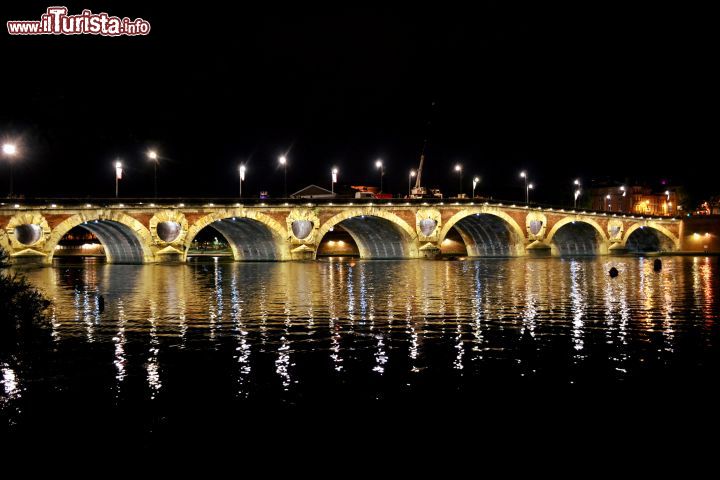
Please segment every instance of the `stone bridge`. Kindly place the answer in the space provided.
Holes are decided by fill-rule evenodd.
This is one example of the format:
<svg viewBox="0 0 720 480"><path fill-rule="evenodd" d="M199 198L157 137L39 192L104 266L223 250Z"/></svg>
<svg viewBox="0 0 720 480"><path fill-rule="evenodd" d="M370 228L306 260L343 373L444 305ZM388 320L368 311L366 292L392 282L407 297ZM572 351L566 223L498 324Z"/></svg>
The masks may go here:
<svg viewBox="0 0 720 480"><path fill-rule="evenodd" d="M72 229L79 226L93 233L102 244L108 262L134 264L186 260L193 239L204 227L211 226L225 237L236 260L279 261L316 258L321 239L330 231L345 230L355 242L361 258L374 259L401 258L431 258L440 254L442 242L452 232L463 240L468 256L578 255L599 255L624 252L675 251L680 249L683 224L682 219L663 217L645 217L611 213L568 210L472 201L361 201L350 199L307 203L303 202L246 203L167 200L154 202L110 200L105 199L81 203L58 200L54 203L36 200L31 203L7 203L0 205L0 244L15 260L51 264L59 242Z"/></svg>

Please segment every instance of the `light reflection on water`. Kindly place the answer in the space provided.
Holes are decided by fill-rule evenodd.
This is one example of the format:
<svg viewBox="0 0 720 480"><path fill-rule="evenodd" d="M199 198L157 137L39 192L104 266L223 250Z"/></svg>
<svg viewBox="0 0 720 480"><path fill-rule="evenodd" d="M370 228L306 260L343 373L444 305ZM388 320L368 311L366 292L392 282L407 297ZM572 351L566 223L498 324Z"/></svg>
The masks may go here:
<svg viewBox="0 0 720 480"><path fill-rule="evenodd" d="M717 259L704 257L664 257L662 272L653 271L651 258L603 257L566 259L497 259L454 261L389 261L331 260L303 263L247 263L199 262L186 265L125 266L88 262L25 271L28 278L52 299L51 320L53 351L51 373L40 380L22 377L34 375L13 358L2 358L2 416L20 415L10 405L27 397L19 386L46 382L70 395L80 376L92 375L92 382L113 391L115 401L172 399L195 384L217 396L228 395L240 401L262 395L295 402L319 388L358 388L379 399L390 390L414 389L423 378L427 388L476 390L491 378L511 384L530 378L568 384L597 380L623 381L648 371L659 372L677 362L691 368L704 362L704 353L716 349L719 276ZM618 268L620 276L612 280L606 273L612 265ZM228 381L232 384L230 393L218 387ZM105 298L105 309L100 309L99 294ZM193 357L191 371L183 359Z"/></svg>

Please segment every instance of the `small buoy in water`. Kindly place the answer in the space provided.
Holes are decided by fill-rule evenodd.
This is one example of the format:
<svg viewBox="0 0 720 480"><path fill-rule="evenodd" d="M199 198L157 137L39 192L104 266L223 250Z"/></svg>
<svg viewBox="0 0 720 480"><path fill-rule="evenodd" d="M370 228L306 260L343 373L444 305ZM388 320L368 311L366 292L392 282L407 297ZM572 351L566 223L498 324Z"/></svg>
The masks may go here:
<svg viewBox="0 0 720 480"><path fill-rule="evenodd" d="M98 300L98 308L100 312L103 312L105 307L105 301L103 296L101 295L99 295Z"/></svg>
<svg viewBox="0 0 720 480"><path fill-rule="evenodd" d="M662 269L662 261L659 259L656 259L655 258L653 266L655 272L663 270Z"/></svg>
<svg viewBox="0 0 720 480"><path fill-rule="evenodd" d="M619 272L618 271L615 267L611 267L609 271L609 276L613 278L618 276Z"/></svg>

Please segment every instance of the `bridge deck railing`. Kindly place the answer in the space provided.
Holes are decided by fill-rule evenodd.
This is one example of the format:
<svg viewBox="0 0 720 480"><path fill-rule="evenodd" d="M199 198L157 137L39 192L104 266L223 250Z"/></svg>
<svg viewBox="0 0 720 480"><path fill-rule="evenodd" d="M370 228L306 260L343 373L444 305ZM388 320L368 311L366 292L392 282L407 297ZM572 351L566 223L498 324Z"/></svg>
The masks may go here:
<svg viewBox="0 0 720 480"><path fill-rule="evenodd" d="M400 198L374 199L345 197L325 198L269 198L265 199L230 197L160 197L156 198L138 197L61 197L45 198L28 198L4 199L0 202L0 209L27 208L147 208L198 208L217 207L221 208L252 207L313 206L400 206L406 205L421 206L450 206L459 205L470 206L485 205L546 210L552 210L557 212L596 215L604 215L633 216L637 218L659 219L684 218L681 216L662 216L623 211L602 211L570 207L561 205L532 202L528 204L522 201L504 200L480 197L472 198L430 198L416 199Z"/></svg>

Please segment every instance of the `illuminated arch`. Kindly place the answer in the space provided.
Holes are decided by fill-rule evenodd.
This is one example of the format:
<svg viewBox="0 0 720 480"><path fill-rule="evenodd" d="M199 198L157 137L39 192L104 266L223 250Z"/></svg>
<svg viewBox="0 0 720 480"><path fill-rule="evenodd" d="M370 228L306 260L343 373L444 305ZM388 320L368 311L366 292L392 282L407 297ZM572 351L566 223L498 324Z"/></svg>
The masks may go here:
<svg viewBox="0 0 720 480"><path fill-rule="evenodd" d="M464 209L454 215L444 224L439 236L439 243L444 240L451 228L456 227L467 247L468 255L473 256L520 256L525 255L525 233L515 219L499 208L476 207Z"/></svg>
<svg viewBox="0 0 720 480"><path fill-rule="evenodd" d="M586 217L570 216L562 219L555 223L547 236L546 242L552 249L555 254L573 253L578 254L606 254L609 241L606 233L602 227L594 220ZM562 247L555 237L564 227L571 228L575 228L576 232L572 232L578 237L575 243L575 248L568 252L564 252ZM581 236L591 232L595 235L595 239L580 238Z"/></svg>
<svg viewBox="0 0 720 480"><path fill-rule="evenodd" d="M52 229L43 249L46 254L46 262L51 264L55 248L63 237L73 228L80 226L93 233L100 241L104 248L108 263L128 263L133 264L152 263L155 259L150 246L152 242L150 231L140 222L131 216L124 213L111 210L94 210L73 215L62 222Z"/></svg>
<svg viewBox="0 0 720 480"><path fill-rule="evenodd" d="M202 229L208 226L215 228L229 243L235 260L252 260L257 261L278 260L282 261L292 259L288 246L286 229L270 216L254 210L247 210L241 209L231 209L210 213L200 218L188 229L183 245L183 259L187 260L187 253L193 240Z"/></svg>
<svg viewBox="0 0 720 480"><path fill-rule="evenodd" d="M371 207L357 207L339 213L327 220L320 228L317 236L319 244L327 233L338 224L349 233L357 245L360 253L361 258L415 258L419 256L417 245L417 233L407 222L395 214L379 208Z"/></svg>
<svg viewBox="0 0 720 480"><path fill-rule="evenodd" d="M665 238L672 246L671 250L679 250L680 246L680 239L673 232L661 225L654 222L650 222L646 223L636 223L630 226L626 231L623 238L623 245L627 246L627 243L633 233L642 228L650 230ZM658 237L658 241L662 244L662 239Z"/></svg>

